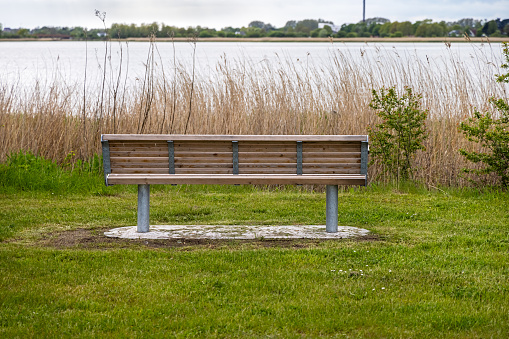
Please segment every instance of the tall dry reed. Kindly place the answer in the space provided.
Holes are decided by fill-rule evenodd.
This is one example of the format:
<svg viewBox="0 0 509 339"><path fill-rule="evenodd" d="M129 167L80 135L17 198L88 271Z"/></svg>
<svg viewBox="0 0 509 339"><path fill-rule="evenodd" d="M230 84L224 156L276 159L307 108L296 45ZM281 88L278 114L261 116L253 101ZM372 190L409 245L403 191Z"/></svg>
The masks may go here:
<svg viewBox="0 0 509 339"><path fill-rule="evenodd" d="M428 122L429 138L426 143L426 151L418 154L415 160L416 173L414 178L430 185L464 185L465 181L460 175L460 169L468 165L458 152L459 148L475 149L477 145L469 144L457 130L458 123L471 115L473 105L482 110L488 108L488 98L494 95L507 98L506 88L494 81L494 74L499 71L498 64L477 50L478 46L472 45L476 71L472 73L472 67L457 60L454 54L446 55L442 65L410 55L399 55L397 50L379 48L367 51L360 50L361 58L341 49L341 44L331 50L328 60L320 63L293 59L284 55L257 65L247 57L243 59L231 59L225 56L220 59L212 75L200 76L175 60L164 60L159 54L156 43L152 43L148 49L145 78L129 86L127 67L104 70L104 76L98 83L69 85L62 82L56 77L47 83L37 83L28 90L17 83L0 83L0 161L4 161L9 154L20 150L29 151L60 162L71 152L76 153L76 159L86 159L100 152L100 134L105 133L283 134L366 134L367 126L375 124L377 117L369 106L372 90L384 86L411 87L423 96L423 105L430 113ZM371 178L376 177L380 170L377 165L370 167ZM119 60L121 65L127 60Z"/></svg>

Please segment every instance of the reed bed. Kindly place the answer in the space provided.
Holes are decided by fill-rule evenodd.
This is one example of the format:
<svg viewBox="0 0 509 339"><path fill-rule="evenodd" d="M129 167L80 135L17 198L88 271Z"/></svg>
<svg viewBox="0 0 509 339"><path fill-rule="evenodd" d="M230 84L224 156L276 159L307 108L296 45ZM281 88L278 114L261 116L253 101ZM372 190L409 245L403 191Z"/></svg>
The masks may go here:
<svg viewBox="0 0 509 339"><path fill-rule="evenodd" d="M56 75L46 83L38 82L29 90L17 83L0 81L0 161L4 161L11 152L29 151L59 162L74 160L86 160L100 152L100 135L105 133L290 134L367 134L367 127L377 122L377 117L369 106L372 89L393 86L402 89L407 85L423 95L423 108L430 110L427 125L429 133L425 151L418 154L415 160L415 179L429 185L461 186L467 183L460 173L462 168L469 166L457 151L461 148L473 149L480 147L467 142L457 128L459 122L471 116L474 106L482 110L489 109L488 98L492 96L507 98L507 87L494 81L494 74L499 73L500 55L486 56L472 43L473 62L469 64L457 60L453 53L445 56L441 65L409 55L401 55L395 50L379 48L361 51L361 59L339 47L331 49L328 59L319 63L306 60L295 61L283 55L275 60L255 64L247 57L243 59L230 59L226 56L222 57L211 74L197 74L194 67L182 64L173 59L165 60L159 55L156 43L148 47L145 77L135 82L129 82L127 50L116 67L111 66L111 54L106 51L104 62L100 61L103 72L102 78L96 80L84 79L83 83L67 84ZM377 178L381 168L375 163L370 169L371 178Z"/></svg>

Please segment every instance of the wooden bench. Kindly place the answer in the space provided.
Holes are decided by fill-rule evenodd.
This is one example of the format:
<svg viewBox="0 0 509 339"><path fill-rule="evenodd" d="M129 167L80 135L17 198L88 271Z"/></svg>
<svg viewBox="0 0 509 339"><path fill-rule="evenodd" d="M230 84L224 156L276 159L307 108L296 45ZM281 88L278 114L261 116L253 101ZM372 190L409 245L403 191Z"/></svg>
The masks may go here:
<svg viewBox="0 0 509 339"><path fill-rule="evenodd" d="M106 185L130 184L138 185L138 232L149 232L149 197L151 184L243 184L266 185L278 184L291 185L326 185L326 232L337 232L338 212L338 185L367 185L368 136L364 135L177 135L162 135L106 134L101 137L105 178Z"/></svg>

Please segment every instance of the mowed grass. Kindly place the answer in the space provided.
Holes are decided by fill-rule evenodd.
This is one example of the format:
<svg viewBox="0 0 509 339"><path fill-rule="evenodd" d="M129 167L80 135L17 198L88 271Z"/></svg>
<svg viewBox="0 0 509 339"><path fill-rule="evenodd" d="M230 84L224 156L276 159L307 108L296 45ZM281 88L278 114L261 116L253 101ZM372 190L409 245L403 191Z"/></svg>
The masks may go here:
<svg viewBox="0 0 509 339"><path fill-rule="evenodd" d="M358 338L399 337L504 338L509 331L509 196L507 192L464 190L431 191L410 186L397 188L373 185L369 188L346 190L339 197L340 224L368 228L375 236L368 241L352 240L272 242L268 240L215 242L202 246L192 245L152 247L135 241L131 246L102 243L103 228L136 224L136 188L115 187L82 193L18 192L6 191L0 195L0 306L0 337L345 337ZM151 224L324 224L325 194L300 187L276 188L258 188L247 186L153 186L151 197ZM57 237L77 229L89 229L97 245L86 247L79 243L64 248L43 240Z"/></svg>

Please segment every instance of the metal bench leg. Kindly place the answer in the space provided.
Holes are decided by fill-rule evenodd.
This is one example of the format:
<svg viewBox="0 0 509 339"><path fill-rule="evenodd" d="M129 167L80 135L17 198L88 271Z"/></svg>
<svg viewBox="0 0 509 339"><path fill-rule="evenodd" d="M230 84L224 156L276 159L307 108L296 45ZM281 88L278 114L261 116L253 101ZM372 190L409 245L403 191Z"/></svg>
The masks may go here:
<svg viewBox="0 0 509 339"><path fill-rule="evenodd" d="M150 185L146 184L139 184L138 187L138 199L137 232L140 233L144 233L149 232L149 207Z"/></svg>
<svg viewBox="0 0 509 339"><path fill-rule="evenodd" d="M326 188L326 232L331 233L336 233L338 230L338 185L327 185Z"/></svg>

